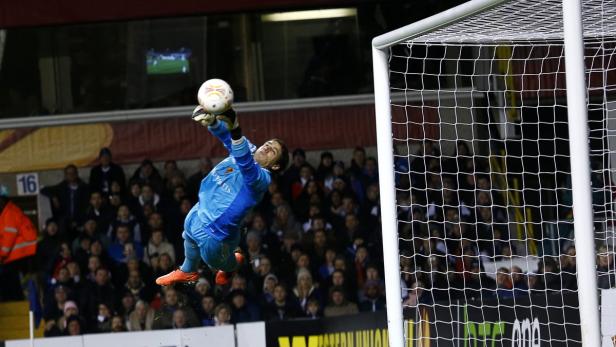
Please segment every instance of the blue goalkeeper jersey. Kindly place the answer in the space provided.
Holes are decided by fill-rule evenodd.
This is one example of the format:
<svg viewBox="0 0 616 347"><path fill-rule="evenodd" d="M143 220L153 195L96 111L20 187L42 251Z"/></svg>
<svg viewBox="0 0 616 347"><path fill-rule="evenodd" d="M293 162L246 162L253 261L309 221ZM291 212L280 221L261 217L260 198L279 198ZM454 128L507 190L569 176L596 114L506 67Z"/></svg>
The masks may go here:
<svg viewBox="0 0 616 347"><path fill-rule="evenodd" d="M230 153L228 157L215 166L212 170L201 182L199 193L199 201L191 210L197 210L198 216L215 239L221 241L230 237L234 237L242 220L252 207L259 203L271 182L271 175L269 171L261 167L253 158L254 146L244 137L233 142L225 123L218 121L216 125L208 127L211 133L220 139Z"/></svg>

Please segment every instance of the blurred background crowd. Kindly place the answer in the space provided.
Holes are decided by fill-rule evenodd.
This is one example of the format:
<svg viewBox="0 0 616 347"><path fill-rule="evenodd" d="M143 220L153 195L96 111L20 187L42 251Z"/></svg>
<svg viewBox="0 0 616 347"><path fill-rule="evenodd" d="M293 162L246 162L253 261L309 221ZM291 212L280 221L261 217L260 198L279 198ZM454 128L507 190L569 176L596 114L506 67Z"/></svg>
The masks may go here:
<svg viewBox="0 0 616 347"><path fill-rule="evenodd" d="M322 152L317 166L309 164L302 148L293 152L291 165L284 173L275 178L263 200L246 219L242 231L241 247L248 261L234 274L230 285L224 288L214 285L213 272L202 263L201 276L196 285L156 286L153 279L176 268L183 260L183 244L181 235L185 216L196 201L200 182L214 166L209 158L201 158L198 172L183 173L174 161L166 161L161 171L150 161L145 159L134 173L127 173L112 161L112 153L105 147L100 153L99 164L91 169L89 177L79 177L76 166L66 166L63 181L42 191L52 201L53 217L48 220L36 254L40 279L44 285L43 306L46 336L92 332L159 329L217 325L242 322L342 315L365 311L376 311L384 308L378 177L376 159L368 156L363 148L356 148L351 158L334 158L330 152Z"/></svg>

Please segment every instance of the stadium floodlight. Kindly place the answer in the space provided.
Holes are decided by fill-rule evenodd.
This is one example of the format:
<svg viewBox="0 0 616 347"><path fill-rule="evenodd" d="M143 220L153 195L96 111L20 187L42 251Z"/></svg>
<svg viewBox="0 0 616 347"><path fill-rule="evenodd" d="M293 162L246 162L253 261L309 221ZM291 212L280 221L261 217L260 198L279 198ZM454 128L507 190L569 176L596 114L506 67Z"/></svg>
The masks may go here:
<svg viewBox="0 0 616 347"><path fill-rule="evenodd" d="M616 155L616 1L601 0L473 0L439 14L382 35L372 40L378 151L387 306L390 346L421 345L426 341L438 346L465 345L472 334L480 334L485 345L538 346L600 346L596 247L613 257L614 249ZM428 333L414 334L403 320L403 309L430 328ZM489 323L499 326L498 334L477 333ZM610 287L615 287L613 262L605 270ZM399 305L407 289L412 297ZM466 315L472 310L482 321ZM468 323L481 325L471 332ZM439 98L423 97L436 94Z"/></svg>
<svg viewBox="0 0 616 347"><path fill-rule="evenodd" d="M266 22L283 22L292 21L311 20L326 19L346 17L353 17L357 15L357 10L353 8L336 8L332 9L312 10L281 12L261 15L261 21Z"/></svg>

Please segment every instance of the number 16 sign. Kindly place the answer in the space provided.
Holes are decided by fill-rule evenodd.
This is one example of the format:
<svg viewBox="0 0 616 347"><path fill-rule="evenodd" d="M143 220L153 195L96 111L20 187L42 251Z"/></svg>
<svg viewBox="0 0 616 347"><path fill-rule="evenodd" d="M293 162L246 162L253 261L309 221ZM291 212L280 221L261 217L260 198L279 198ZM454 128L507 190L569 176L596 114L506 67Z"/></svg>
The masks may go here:
<svg viewBox="0 0 616 347"><path fill-rule="evenodd" d="M18 195L35 195L39 193L39 188L38 173L25 173L16 175L17 185L17 191Z"/></svg>

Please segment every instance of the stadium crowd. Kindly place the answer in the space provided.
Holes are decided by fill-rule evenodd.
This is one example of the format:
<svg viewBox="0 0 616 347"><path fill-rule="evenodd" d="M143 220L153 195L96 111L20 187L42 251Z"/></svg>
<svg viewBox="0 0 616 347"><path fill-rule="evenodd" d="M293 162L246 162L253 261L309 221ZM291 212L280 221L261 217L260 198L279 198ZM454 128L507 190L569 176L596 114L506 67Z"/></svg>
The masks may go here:
<svg viewBox="0 0 616 347"><path fill-rule="evenodd" d="M100 153L100 164L92 168L87 183L78 176L77 168L72 165L65 168L63 181L42 191L52 201L53 217L48 220L36 255L42 289L46 337L91 332L127 331L218 325L250 321L326 317L381 310L385 307L377 161L358 146L348 162L339 161L329 152L323 152L316 168L308 163L303 149L294 150L290 167L274 180L262 201L246 219L243 228L241 246L247 260L234 275L229 286L221 287L214 284L212 271L202 264L197 285L156 286L153 279L181 265L183 254L182 232L184 218L196 201L200 183L214 165L208 158L201 158L198 172L186 177L174 161L167 161L161 174L150 160L145 160L127 180L123 168L113 163L110 150L103 148ZM575 247L567 244L559 257L542 256L536 272L526 273L517 266L499 268L494 278L485 274L484 261L525 255L510 238L508 214L498 188L489 176L478 173L485 165L478 156L472 156L465 142L459 142L454 157L442 157L437 146L428 141L417 152L395 160L403 304L410 307L439 301L495 298L504 299L535 293L549 294L576 290ZM614 287L614 259L604 246L598 250L599 287Z"/></svg>
<svg viewBox="0 0 616 347"><path fill-rule="evenodd" d="M384 308L378 178L376 160L367 156L364 148L356 148L349 163L334 160L332 153L324 152L316 169L307 162L303 149L294 150L290 167L273 181L263 200L246 219L240 245L247 260L234 275L230 285L221 287L214 284L212 271L202 263L201 276L196 285L156 286L153 279L181 265L184 251L181 234L185 217L197 199L198 185L213 167L211 159L201 158L198 172L186 177L173 160L165 162L162 174L150 160L144 160L135 172L127 179L122 167L113 163L110 150L105 148L100 151L100 164L92 168L87 181L79 177L77 168L71 164L65 168L63 181L42 191L52 202L53 217L47 221L37 252L37 260L44 289L43 302L46 336L70 335L88 332L128 331L218 325L242 322L343 315L364 311L376 311Z"/></svg>
<svg viewBox="0 0 616 347"><path fill-rule="evenodd" d="M474 156L466 142L458 141L456 151L450 156L442 156L438 142L427 141L417 152L410 154L408 162L401 155L396 162L396 172L410 174L397 176L398 227L400 242L402 285L409 285L403 291L404 305L431 304L437 301L505 299L522 296L573 293L577 291L576 265L576 252L572 238L563 237L559 239L557 249L537 255L531 253L527 250L531 243L549 239L549 235L537 236L533 239L522 239L512 236L511 228L516 224L507 208L512 206L511 202L505 202L507 187L502 187L490 177L491 167L486 157ZM610 288L616 286L615 265L613 255L605 245L597 246L598 282L599 288ZM571 206L563 203L553 209L553 217L572 227ZM485 270L486 262L496 263L500 260L508 260L509 266L499 266L493 276L489 276ZM526 271L509 261L516 258L537 266L535 270ZM566 189L562 189L560 194L567 194ZM603 186L599 181L595 187Z"/></svg>

